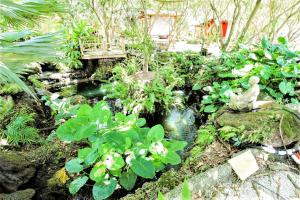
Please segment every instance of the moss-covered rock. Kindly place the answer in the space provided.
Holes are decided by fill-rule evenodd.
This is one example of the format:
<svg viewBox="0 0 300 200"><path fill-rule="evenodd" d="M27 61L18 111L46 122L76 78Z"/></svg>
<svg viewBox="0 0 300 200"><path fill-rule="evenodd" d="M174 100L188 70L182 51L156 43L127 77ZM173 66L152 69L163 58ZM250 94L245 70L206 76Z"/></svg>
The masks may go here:
<svg viewBox="0 0 300 200"><path fill-rule="evenodd" d="M14 106L14 102L11 96L1 97L0 95L0 121L2 121L12 110ZM0 123L0 127L1 129L1 125Z"/></svg>
<svg viewBox="0 0 300 200"><path fill-rule="evenodd" d="M285 107L281 106L275 106L266 109L262 109L256 112L246 112L236 113L228 111L224 112L218 116L216 120L217 124L221 127L221 131L224 131L223 136L227 134L228 137L235 137L239 139L243 142L250 142L261 143L270 145L275 146L282 146L282 140L280 136L280 132L282 133L284 140L285 145L287 145L294 141L300 140L300 120L298 116L294 113Z"/></svg>
<svg viewBox="0 0 300 200"><path fill-rule="evenodd" d="M16 191L16 192L8 194L0 194L0 199L3 200L31 200L35 194L35 190L31 189L26 189L24 190Z"/></svg>
<svg viewBox="0 0 300 200"><path fill-rule="evenodd" d="M68 85L70 86L63 87L60 93L61 96L66 97L70 97L77 94L77 85Z"/></svg>
<svg viewBox="0 0 300 200"><path fill-rule="evenodd" d="M17 153L0 151L0 164L1 162L0 169L0 192L13 192L17 190L20 186L28 182L34 175L36 170L35 169L31 163L29 162L25 156Z"/></svg>
<svg viewBox="0 0 300 200"><path fill-rule="evenodd" d="M21 92L22 90L18 84L12 83L9 83L5 84L0 84L0 95L13 95Z"/></svg>

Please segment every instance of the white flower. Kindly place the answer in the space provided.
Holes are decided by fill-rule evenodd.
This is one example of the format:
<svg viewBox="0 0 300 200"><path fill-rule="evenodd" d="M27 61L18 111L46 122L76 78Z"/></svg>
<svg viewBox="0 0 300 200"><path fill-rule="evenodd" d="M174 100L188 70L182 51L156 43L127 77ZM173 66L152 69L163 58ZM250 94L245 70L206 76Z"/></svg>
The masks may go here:
<svg viewBox="0 0 300 200"><path fill-rule="evenodd" d="M213 88L211 86L207 86L203 88L204 91L211 92L213 91Z"/></svg>
<svg viewBox="0 0 300 200"><path fill-rule="evenodd" d="M109 174L106 174L104 178L104 179L108 179L109 178Z"/></svg>
<svg viewBox="0 0 300 200"><path fill-rule="evenodd" d="M105 159L104 163L109 170L112 166L114 162L113 157L110 155L109 154L106 158L106 161Z"/></svg>
<svg viewBox="0 0 300 200"><path fill-rule="evenodd" d="M52 101L55 100L60 96L59 93L54 93L51 95L51 99Z"/></svg>
<svg viewBox="0 0 300 200"><path fill-rule="evenodd" d="M246 75L252 70L254 66L252 64L248 64L244 66L244 68L237 70L239 69L233 69L232 72L233 75L241 76L245 76Z"/></svg>
<svg viewBox="0 0 300 200"><path fill-rule="evenodd" d="M139 155L145 155L146 153L146 149L142 149L139 151Z"/></svg>
<svg viewBox="0 0 300 200"><path fill-rule="evenodd" d="M131 166L131 160L135 158L135 157L132 151L128 151L128 152L124 154L128 155L125 160L126 163L130 166Z"/></svg>
<svg viewBox="0 0 300 200"><path fill-rule="evenodd" d="M156 143L152 143L150 147L152 152L152 153L161 154L165 155L167 153L167 149L165 148L161 142L154 142Z"/></svg>
<svg viewBox="0 0 300 200"><path fill-rule="evenodd" d="M110 184L110 180L107 180L103 182L105 185L109 185Z"/></svg>
<svg viewBox="0 0 300 200"><path fill-rule="evenodd" d="M150 160L153 161L155 159L152 157L146 157L145 160L150 161Z"/></svg>

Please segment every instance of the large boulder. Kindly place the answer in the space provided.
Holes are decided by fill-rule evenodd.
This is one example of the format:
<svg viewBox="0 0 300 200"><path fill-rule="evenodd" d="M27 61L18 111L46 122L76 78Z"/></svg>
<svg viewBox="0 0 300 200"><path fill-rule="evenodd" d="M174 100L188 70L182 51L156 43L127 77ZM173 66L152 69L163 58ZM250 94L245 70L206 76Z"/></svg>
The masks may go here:
<svg viewBox="0 0 300 200"><path fill-rule="evenodd" d="M11 152L0 151L0 192L16 192L19 187L20 186L28 182L35 174L35 167L33 167L31 163L23 155Z"/></svg>
<svg viewBox="0 0 300 200"><path fill-rule="evenodd" d="M250 141L252 137L253 138L260 138L262 144L271 145L276 147L290 144L300 139L300 119L298 115L293 111L284 106L272 105L273 106L263 109L261 109L256 112L239 112L239 113L228 111L223 111L216 119L216 123L221 127L233 127L240 130L239 136L243 138L249 138Z"/></svg>
<svg viewBox="0 0 300 200"><path fill-rule="evenodd" d="M26 190L21 190L8 194L0 194L0 199L3 200L31 200L35 194L35 190L31 189L24 189Z"/></svg>

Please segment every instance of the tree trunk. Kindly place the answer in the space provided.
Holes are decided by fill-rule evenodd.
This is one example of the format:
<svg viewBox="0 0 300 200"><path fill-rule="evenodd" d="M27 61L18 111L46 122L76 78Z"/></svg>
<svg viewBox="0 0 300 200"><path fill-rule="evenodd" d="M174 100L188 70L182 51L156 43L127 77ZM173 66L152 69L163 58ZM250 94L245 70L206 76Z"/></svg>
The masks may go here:
<svg viewBox="0 0 300 200"><path fill-rule="evenodd" d="M148 21L146 13L146 0L143 0L142 3L144 14L145 15L144 18L144 30L143 39L143 43L146 43L146 41L148 38ZM150 57L149 53L150 53L148 48L145 45L144 48L144 57L143 70L144 72L148 72L149 58Z"/></svg>
<svg viewBox="0 0 300 200"><path fill-rule="evenodd" d="M261 3L261 0L256 0L255 6L252 11L246 23L246 24L242 30L239 37L238 38L236 45L237 48L238 43L243 41L243 40L248 29L253 19L256 14Z"/></svg>
<svg viewBox="0 0 300 200"><path fill-rule="evenodd" d="M227 48L231 40L231 38L233 34L235 28L236 22L240 14L241 6L239 1L237 0L235 0L234 3L235 3L235 7L233 15L232 22L229 34L227 39L225 43L223 44L222 49L222 50L226 51Z"/></svg>

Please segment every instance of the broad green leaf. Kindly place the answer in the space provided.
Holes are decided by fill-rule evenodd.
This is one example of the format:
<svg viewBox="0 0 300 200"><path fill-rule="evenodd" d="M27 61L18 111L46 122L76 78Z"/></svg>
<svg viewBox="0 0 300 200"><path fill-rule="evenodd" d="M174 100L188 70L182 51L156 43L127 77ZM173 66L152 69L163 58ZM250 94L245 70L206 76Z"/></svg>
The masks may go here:
<svg viewBox="0 0 300 200"><path fill-rule="evenodd" d="M109 170L114 170L112 171L120 169L125 165L125 162L120 154L116 153L111 153L113 154L108 154L103 157L104 162L106 166Z"/></svg>
<svg viewBox="0 0 300 200"><path fill-rule="evenodd" d="M158 125L153 126L149 131L147 135L147 139L150 141L154 142L163 140L164 138L164 130L162 125L158 124Z"/></svg>
<svg viewBox="0 0 300 200"><path fill-rule="evenodd" d="M136 121L136 125L139 127L141 127L145 125L146 124L146 120L144 118L140 118Z"/></svg>
<svg viewBox="0 0 300 200"><path fill-rule="evenodd" d="M216 107L213 105L207 105L209 106L205 106L204 111L204 112L208 113L212 113L217 111L217 107Z"/></svg>
<svg viewBox="0 0 300 200"><path fill-rule="evenodd" d="M287 42L286 38L285 38L281 36L279 37L277 38L279 39L277 39L279 43L283 44L287 44Z"/></svg>
<svg viewBox="0 0 300 200"><path fill-rule="evenodd" d="M279 87L280 91L284 94L290 94L291 96L294 95L294 86L291 82L283 81L279 84Z"/></svg>
<svg viewBox="0 0 300 200"><path fill-rule="evenodd" d="M194 86L193 84L192 90L200 90L202 87L202 85L198 83L197 82Z"/></svg>
<svg viewBox="0 0 300 200"><path fill-rule="evenodd" d="M175 151L180 151L184 149L184 148L187 144L187 142L185 141L181 141L173 140L169 142L169 145L168 150Z"/></svg>
<svg viewBox="0 0 300 200"><path fill-rule="evenodd" d="M158 195L158 200L165 200L165 198L161 192L159 190Z"/></svg>
<svg viewBox="0 0 300 200"><path fill-rule="evenodd" d="M106 167L102 164L96 164L92 169L90 173L90 179L98 183L101 183L103 181L106 174Z"/></svg>
<svg viewBox="0 0 300 200"><path fill-rule="evenodd" d="M59 127L56 132L57 136L62 140L67 141L78 141L82 139L87 138L93 134L95 133L96 129L97 128L95 124L91 124L88 120L89 119L81 117L78 117L70 119Z"/></svg>
<svg viewBox="0 0 300 200"><path fill-rule="evenodd" d="M91 148L82 148L84 149L80 149L78 152L78 158L83 159L81 160L85 160L87 156L92 150Z"/></svg>
<svg viewBox="0 0 300 200"><path fill-rule="evenodd" d="M265 50L264 53L265 57L269 59L270 60L272 60L272 54L267 50Z"/></svg>
<svg viewBox="0 0 300 200"><path fill-rule="evenodd" d="M72 181L69 186L69 191L71 194L75 194L79 191L81 187L85 185L85 184L88 180L88 177L87 176L84 176L80 177Z"/></svg>
<svg viewBox="0 0 300 200"><path fill-rule="evenodd" d="M166 164L176 165L180 163L181 163L181 159L179 155L175 152L174 151L170 151L165 155L167 156L163 157L162 161Z"/></svg>
<svg viewBox="0 0 300 200"><path fill-rule="evenodd" d="M191 193L189 187L189 183L187 179L185 179L183 184L182 195L181 194L182 198L180 199L185 200L191 200Z"/></svg>
<svg viewBox="0 0 300 200"><path fill-rule="evenodd" d="M115 176L116 177L120 177L122 173L121 171L122 169L121 168L117 170L110 170L111 175Z"/></svg>
<svg viewBox="0 0 300 200"><path fill-rule="evenodd" d="M77 112L77 116L80 117L89 117L91 112L92 112L92 107L86 104L83 105L82 104Z"/></svg>
<svg viewBox="0 0 300 200"><path fill-rule="evenodd" d="M82 159L76 158L77 159L73 159L67 162L65 166L67 171L70 173L77 173L83 170L83 166L80 164L84 161Z"/></svg>
<svg viewBox="0 0 300 200"><path fill-rule="evenodd" d="M249 56L250 59L257 60L257 57L254 53L250 53Z"/></svg>
<svg viewBox="0 0 300 200"><path fill-rule="evenodd" d="M137 178L136 174L134 174L130 169L129 171L122 174L119 180L120 180L120 184L127 190L129 190L133 189L134 186Z"/></svg>
<svg viewBox="0 0 300 200"><path fill-rule="evenodd" d="M75 119L79 122L77 127L76 128L75 137L73 138L77 141L79 141L83 139L87 138L96 132L97 128L96 125L88 122L84 123L86 122L80 122L83 119L79 118L77 118Z"/></svg>
<svg viewBox="0 0 300 200"><path fill-rule="evenodd" d="M89 152L89 153L86 157L84 161L85 164L88 165L92 165L95 161L96 163L97 158L99 158L99 154L95 151L93 151Z"/></svg>
<svg viewBox="0 0 300 200"><path fill-rule="evenodd" d="M202 97L204 98L201 100L201 104L209 104L213 103L212 98L209 96L206 95Z"/></svg>
<svg viewBox="0 0 300 200"><path fill-rule="evenodd" d="M105 123L106 123L111 119L112 115L112 114L109 107L105 101L100 101L94 106L91 113L90 114L90 118L94 120L95 121L97 121L102 124Z"/></svg>
<svg viewBox="0 0 300 200"><path fill-rule="evenodd" d="M92 191L93 196L95 200L102 200L107 198L113 194L114 190L115 190L117 185L117 181L114 179L110 179L110 183L107 185L96 183L94 185Z"/></svg>
<svg viewBox="0 0 300 200"><path fill-rule="evenodd" d="M131 168L135 174L144 178L153 178L155 175L155 168L152 162L143 158L139 157L135 159L132 159L131 164L132 164Z"/></svg>
<svg viewBox="0 0 300 200"><path fill-rule="evenodd" d="M155 166L155 171L162 171L165 167L165 166L162 161L159 161L157 160L153 162L154 168Z"/></svg>

